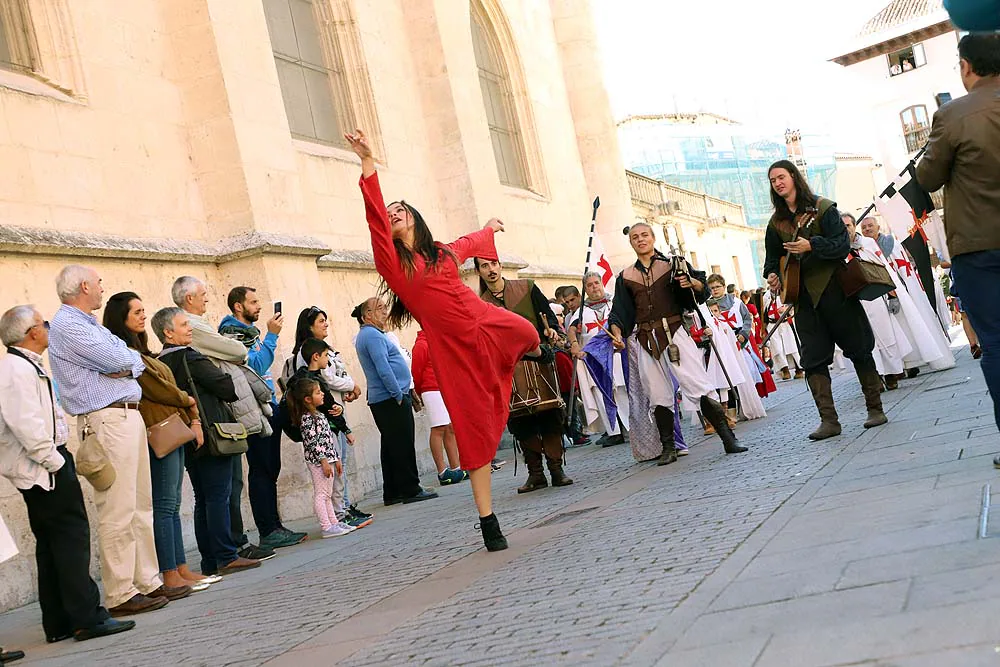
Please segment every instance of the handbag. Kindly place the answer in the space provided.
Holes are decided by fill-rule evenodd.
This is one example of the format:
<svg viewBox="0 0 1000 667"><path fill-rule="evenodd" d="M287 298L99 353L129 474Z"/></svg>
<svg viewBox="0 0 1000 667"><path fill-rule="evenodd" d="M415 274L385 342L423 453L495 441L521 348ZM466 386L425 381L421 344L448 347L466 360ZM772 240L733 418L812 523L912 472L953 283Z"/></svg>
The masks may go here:
<svg viewBox="0 0 1000 667"><path fill-rule="evenodd" d="M242 423L236 422L217 422L209 425L204 431L204 437L209 455L218 457L243 454L248 450L247 433L246 427ZM192 395L195 399L199 412L204 420L207 416L186 360L186 355L182 359Z"/></svg>
<svg viewBox="0 0 1000 667"><path fill-rule="evenodd" d="M147 440L150 447L158 459L162 459L186 443L195 440L195 434L183 421L178 412L174 412L164 420L147 428Z"/></svg>
<svg viewBox="0 0 1000 667"><path fill-rule="evenodd" d="M861 300L872 301L880 298L895 289L895 284L892 280L887 270L882 264L862 259L852 249L850 258L838 272L837 277L844 292L847 297L856 297Z"/></svg>

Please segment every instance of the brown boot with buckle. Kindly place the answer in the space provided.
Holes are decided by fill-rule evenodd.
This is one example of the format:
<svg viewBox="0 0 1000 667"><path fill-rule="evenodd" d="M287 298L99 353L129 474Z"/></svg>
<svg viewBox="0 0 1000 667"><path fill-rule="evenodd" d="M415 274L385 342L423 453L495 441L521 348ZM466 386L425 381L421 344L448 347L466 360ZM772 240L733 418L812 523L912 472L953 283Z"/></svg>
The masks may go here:
<svg viewBox="0 0 1000 667"><path fill-rule="evenodd" d="M807 437L812 440L821 440L840 435L842 431L832 394L832 381L828 375L817 373L808 376L807 381L813 397L821 419L821 425Z"/></svg>
<svg viewBox="0 0 1000 667"><path fill-rule="evenodd" d="M522 442L522 448L525 462L528 472L528 476L524 484L517 489L518 494L528 493L540 489L548 487L548 481L544 473L542 458L542 452L526 448Z"/></svg>

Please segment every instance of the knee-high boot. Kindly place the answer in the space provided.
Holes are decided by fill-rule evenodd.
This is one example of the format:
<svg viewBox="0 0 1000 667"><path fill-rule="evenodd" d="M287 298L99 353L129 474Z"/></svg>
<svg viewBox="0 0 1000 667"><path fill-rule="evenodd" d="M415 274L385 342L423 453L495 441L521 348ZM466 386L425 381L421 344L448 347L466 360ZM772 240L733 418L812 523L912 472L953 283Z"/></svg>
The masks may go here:
<svg viewBox="0 0 1000 667"><path fill-rule="evenodd" d="M525 464L528 470L528 476L524 484L516 490L518 494L525 493L548 487L548 481L544 474L542 451L542 444L537 436L526 440L520 443L524 457Z"/></svg>
<svg viewBox="0 0 1000 667"><path fill-rule="evenodd" d="M884 413L881 398L882 381L875 367L860 367L855 363L856 372L862 388L866 403L867 413L867 420L863 423L866 429L886 424L889 420Z"/></svg>
<svg viewBox="0 0 1000 667"><path fill-rule="evenodd" d="M808 437L813 440L821 440L841 434L842 430L832 394L831 377L824 373L815 373L808 376L807 381L821 419L821 424L814 432L810 433Z"/></svg>
<svg viewBox="0 0 1000 667"><path fill-rule="evenodd" d="M547 435L542 438L543 449L552 482L553 487L567 486L573 484L573 480L567 476L563 470L564 448L561 437L551 435Z"/></svg>
<svg viewBox="0 0 1000 667"><path fill-rule="evenodd" d="M721 404L707 396L703 396L700 400L700 409L706 420L713 425L723 443L726 454L732 454L745 452L749 449L740 445L735 435L729 426L726 417L725 411Z"/></svg>
<svg viewBox="0 0 1000 667"><path fill-rule="evenodd" d="M674 416L672 411L668 408L664 406L656 406L654 410L654 417L659 434L660 441L663 449L657 465L667 465L677 460L677 455L674 438Z"/></svg>

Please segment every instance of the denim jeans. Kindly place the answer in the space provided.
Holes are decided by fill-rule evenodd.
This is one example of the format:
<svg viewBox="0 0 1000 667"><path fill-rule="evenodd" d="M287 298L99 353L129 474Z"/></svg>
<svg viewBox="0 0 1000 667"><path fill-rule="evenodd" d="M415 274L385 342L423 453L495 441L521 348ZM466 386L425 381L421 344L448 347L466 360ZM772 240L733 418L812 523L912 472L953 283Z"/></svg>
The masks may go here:
<svg viewBox="0 0 1000 667"><path fill-rule="evenodd" d="M996 306L1000 301L1000 249L958 255L951 260L956 290L960 296L964 313L968 316L982 348L981 367L993 402L995 421L1000 429L1000 320Z"/></svg>
<svg viewBox="0 0 1000 667"><path fill-rule="evenodd" d="M338 433L339 453L343 471L343 504L346 509L351 503L349 496L348 481L348 454L353 448L347 443L346 434Z"/></svg>
<svg viewBox="0 0 1000 667"><path fill-rule="evenodd" d="M149 448L150 469L153 512L153 529L157 558L160 572L175 570L178 566L186 563L180 516L181 494L184 464L184 447L182 446L161 459L157 458L153 451Z"/></svg>
<svg viewBox="0 0 1000 667"><path fill-rule="evenodd" d="M198 457L187 456L186 465L194 492L195 501L194 516L196 541L202 558L200 570L204 573L215 573L219 567L228 564L237 558L237 547L231 536L230 509L230 496L232 481L233 464L230 456L215 457L206 454Z"/></svg>

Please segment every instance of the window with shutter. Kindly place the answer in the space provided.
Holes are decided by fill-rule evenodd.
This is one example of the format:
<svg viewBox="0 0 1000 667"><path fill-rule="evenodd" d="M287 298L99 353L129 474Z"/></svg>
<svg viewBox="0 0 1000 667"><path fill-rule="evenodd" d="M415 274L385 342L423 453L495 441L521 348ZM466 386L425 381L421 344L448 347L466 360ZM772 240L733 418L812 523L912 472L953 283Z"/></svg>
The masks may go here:
<svg viewBox="0 0 1000 667"><path fill-rule="evenodd" d="M502 184L525 189L529 188L524 148L509 78L497 38L488 18L479 3L473 2L472 7L471 30L475 60L477 66L482 97L499 179Z"/></svg>

